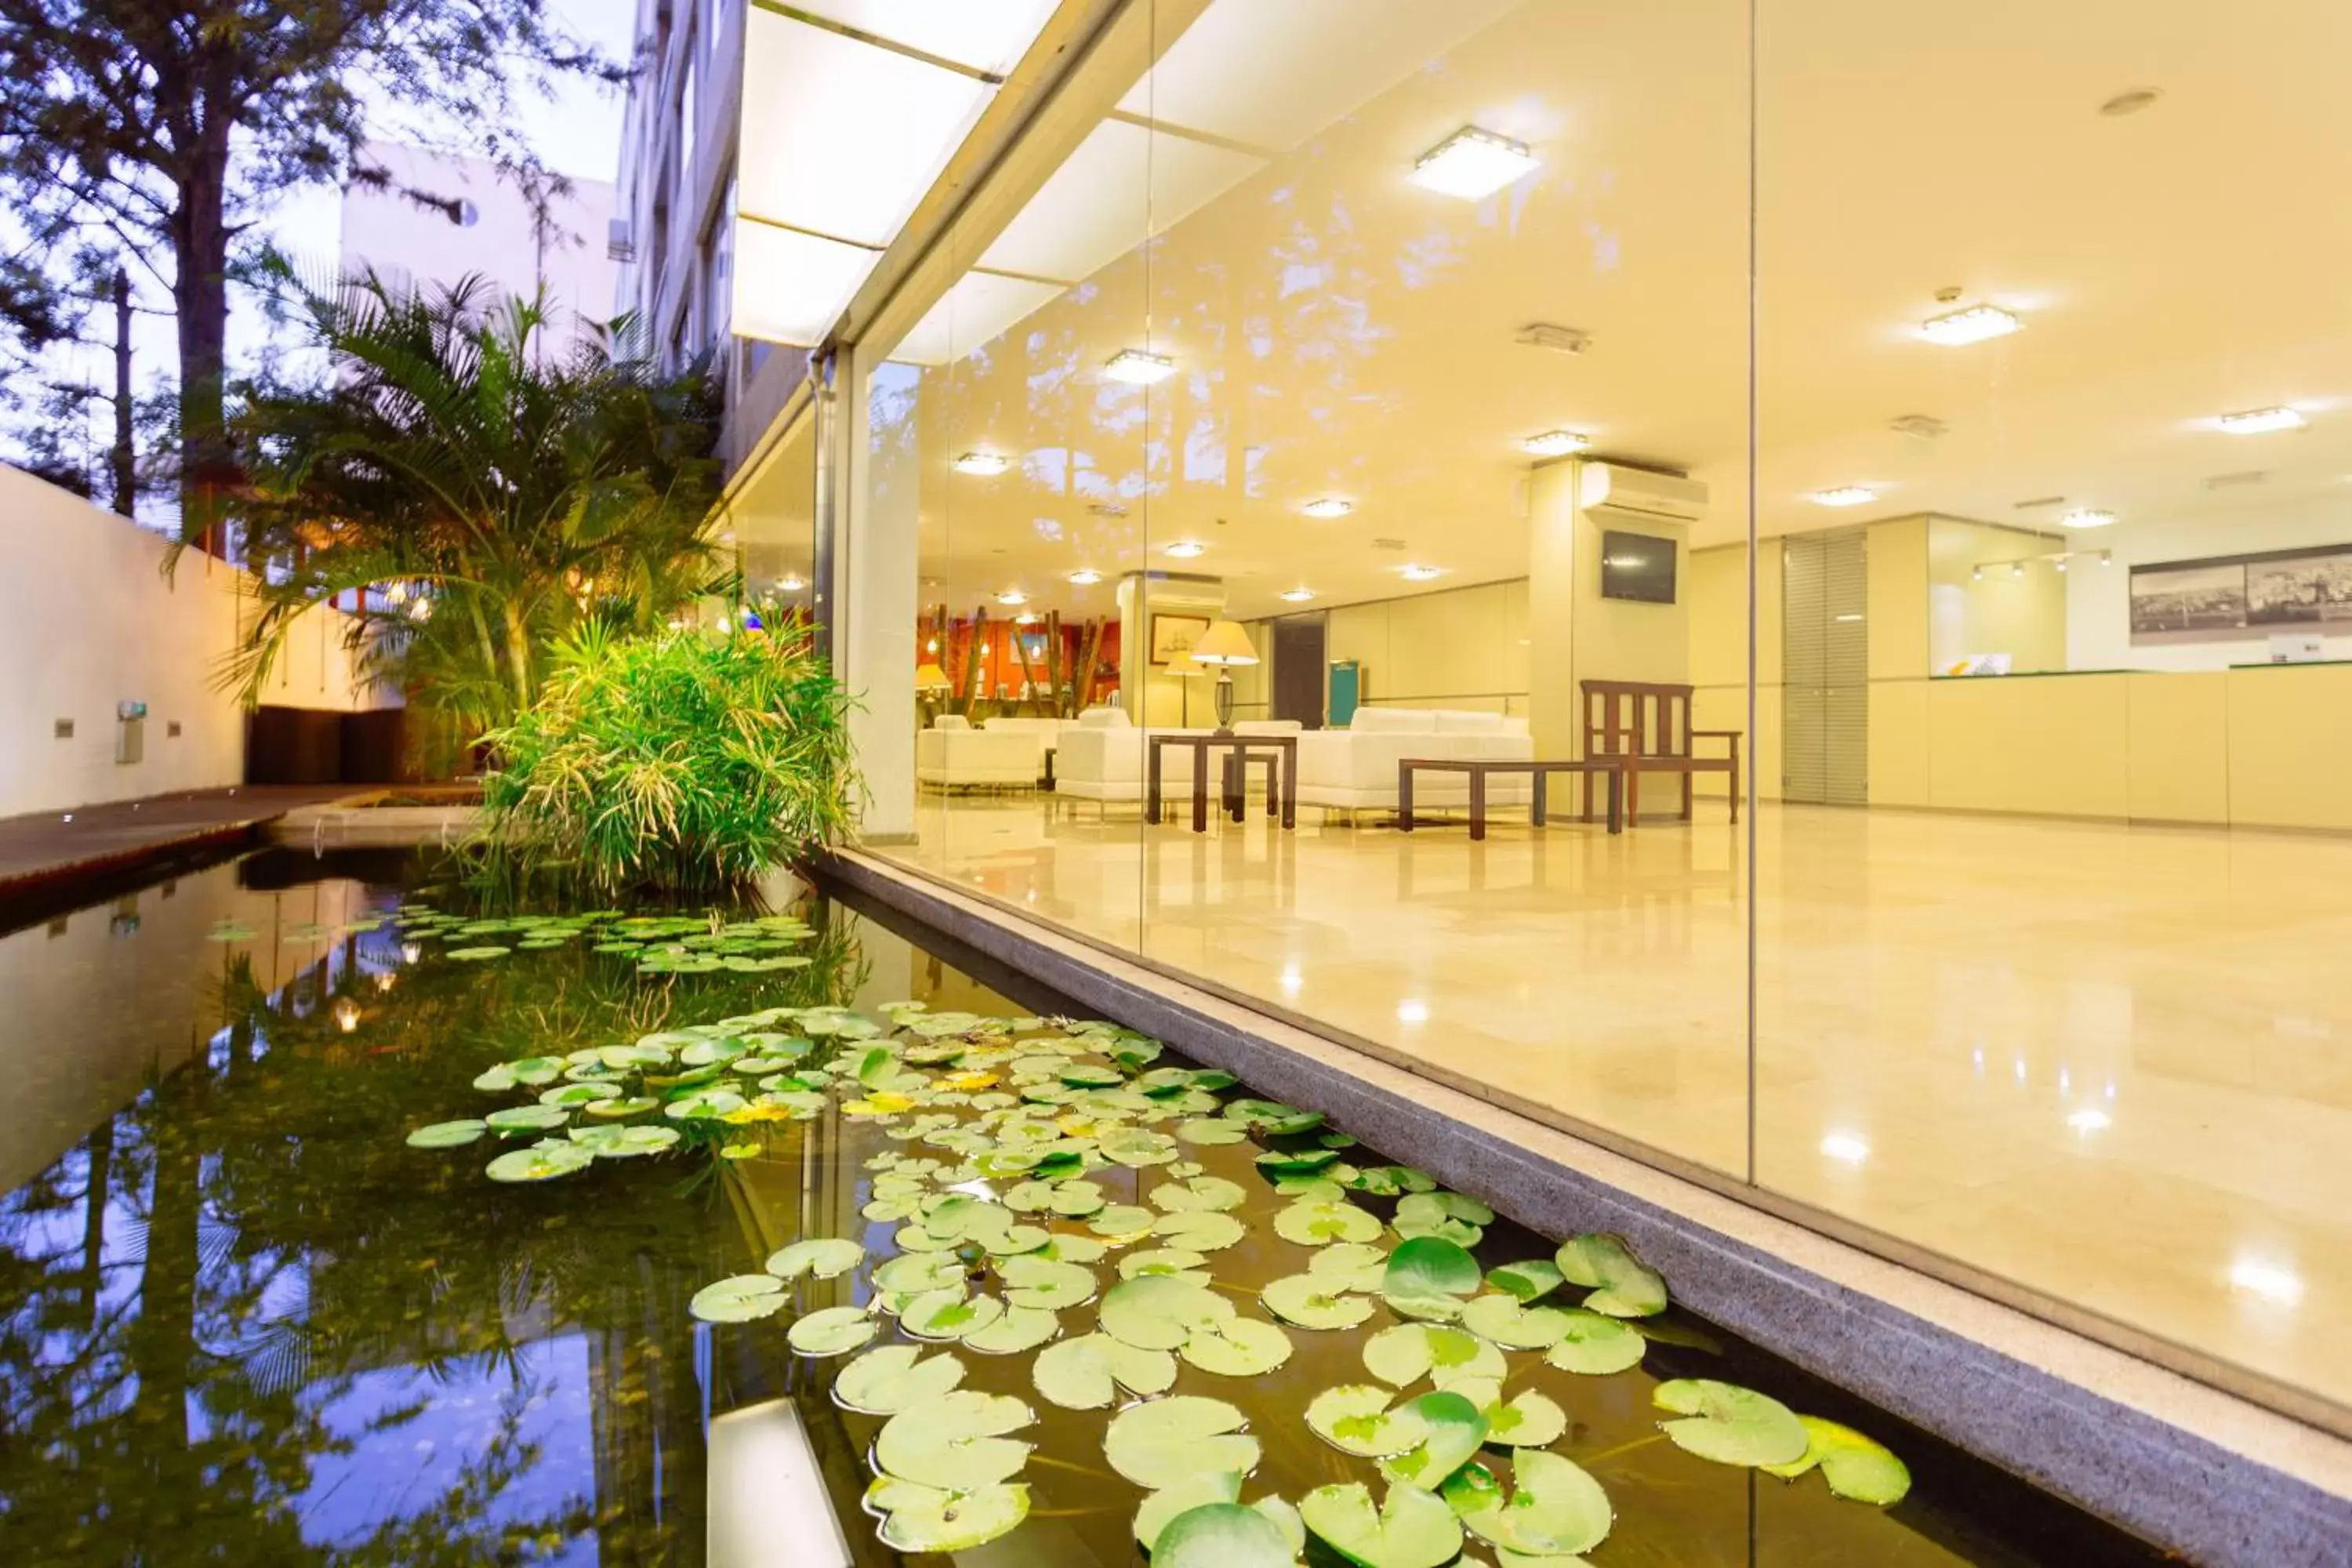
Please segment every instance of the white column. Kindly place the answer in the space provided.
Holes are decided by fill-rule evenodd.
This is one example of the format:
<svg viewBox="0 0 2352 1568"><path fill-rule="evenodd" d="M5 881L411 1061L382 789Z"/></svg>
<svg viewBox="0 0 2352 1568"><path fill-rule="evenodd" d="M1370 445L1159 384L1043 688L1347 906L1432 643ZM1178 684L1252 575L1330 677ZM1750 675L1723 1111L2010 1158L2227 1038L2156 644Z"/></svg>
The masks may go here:
<svg viewBox="0 0 2352 1568"><path fill-rule="evenodd" d="M862 838L872 843L911 842L915 832L914 741L917 720L913 679L919 591L917 422L920 371L887 363L868 372L855 346L841 352L836 376L835 532L832 643L836 674L857 704L850 715L850 734L866 790L860 819Z"/></svg>
<svg viewBox="0 0 2352 1568"><path fill-rule="evenodd" d="M1538 758L1568 759L1580 755L1580 724L1575 684L1576 570L1578 555L1577 493L1580 462L1564 458L1537 466L1530 477L1528 589L1530 731Z"/></svg>

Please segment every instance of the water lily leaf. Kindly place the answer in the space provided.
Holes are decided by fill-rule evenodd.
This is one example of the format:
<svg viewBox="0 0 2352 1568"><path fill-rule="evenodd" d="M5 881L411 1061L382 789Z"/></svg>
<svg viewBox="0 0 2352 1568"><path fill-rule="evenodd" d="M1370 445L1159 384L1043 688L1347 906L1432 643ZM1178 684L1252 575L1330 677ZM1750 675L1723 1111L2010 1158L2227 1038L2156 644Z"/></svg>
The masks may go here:
<svg viewBox="0 0 2352 1568"><path fill-rule="evenodd" d="M505 1064L499 1064L488 1069L474 1079L472 1085L476 1089L487 1092L501 1093L512 1090L519 1083L510 1067Z"/></svg>
<svg viewBox="0 0 2352 1568"><path fill-rule="evenodd" d="M1303 1201L1340 1203L1346 1200L1349 1188L1328 1175L1313 1173L1289 1173L1276 1176L1273 1184L1277 1194Z"/></svg>
<svg viewBox="0 0 2352 1568"><path fill-rule="evenodd" d="M704 1321L735 1323L770 1316L787 1304L789 1300L782 1292L781 1281L768 1274L737 1276L721 1279L699 1289L688 1303L689 1313Z"/></svg>
<svg viewBox="0 0 2352 1568"><path fill-rule="evenodd" d="M1191 1475L1168 1489L1149 1493L1139 1507L1133 1521L1135 1539L1149 1552L1153 1551L1162 1534L1176 1517L1196 1508L1237 1502L1244 1478L1237 1473L1202 1472ZM1281 1568L1291 1568L1286 1560Z"/></svg>
<svg viewBox="0 0 2352 1568"><path fill-rule="evenodd" d="M1456 1470L1472 1459L1487 1437L1491 1423L1478 1404L1457 1390L1446 1389L1423 1394L1401 1407L1423 1426L1425 1435L1421 1444L1390 1459L1382 1468L1384 1478L1433 1492Z"/></svg>
<svg viewBox="0 0 2352 1568"><path fill-rule="evenodd" d="M1010 1532L1026 1519L1030 1506L1029 1488L1020 1483L1003 1483L957 1492L936 1489L901 1489L896 1495L908 1500L887 1512L877 1532L884 1543L901 1552L953 1553L978 1548Z"/></svg>
<svg viewBox="0 0 2352 1568"><path fill-rule="evenodd" d="M1255 1162L1258 1168L1271 1175L1309 1175L1325 1171L1339 1160L1337 1151L1317 1149L1293 1152L1270 1152L1258 1155Z"/></svg>
<svg viewBox="0 0 2352 1568"><path fill-rule="evenodd" d="M476 945L446 950L444 956L455 962L481 962L505 957L512 951L509 947L501 945Z"/></svg>
<svg viewBox="0 0 2352 1568"><path fill-rule="evenodd" d="M597 1101L582 1108L587 1116L605 1121L614 1121L645 1114L658 1109L660 1101L647 1096L630 1096Z"/></svg>
<svg viewBox="0 0 2352 1568"><path fill-rule="evenodd" d="M1202 1267L1207 1260L1202 1254L1186 1249L1171 1247L1148 1249L1128 1255L1119 1260L1118 1269L1122 1280L1150 1275L1171 1276L1204 1285L1210 1283L1210 1277Z"/></svg>
<svg viewBox="0 0 2352 1568"><path fill-rule="evenodd" d="M1060 1342L1041 1352L1032 1365L1032 1379L1039 1393L1054 1404L1070 1409L1107 1408L1116 1402L1118 1387L1146 1396L1165 1393L1178 1375L1175 1358L1164 1351L1138 1349L1100 1332Z"/></svg>
<svg viewBox="0 0 2352 1568"><path fill-rule="evenodd" d="M568 1136L578 1145L603 1158L627 1158L646 1156L666 1151L681 1141L677 1130L664 1126L632 1126L601 1125L572 1128Z"/></svg>
<svg viewBox="0 0 2352 1568"><path fill-rule="evenodd" d="M1239 1143L1246 1139L1246 1130L1238 1124L1220 1118L1196 1117L1180 1123L1174 1130L1174 1136L1185 1142L1204 1147Z"/></svg>
<svg viewBox="0 0 2352 1568"><path fill-rule="evenodd" d="M842 1306L824 1309L803 1316L793 1323L786 1337L793 1349L805 1356L821 1357L841 1354L865 1344L875 1333L878 1326L864 1308Z"/></svg>
<svg viewBox="0 0 2352 1568"><path fill-rule="evenodd" d="M507 1183L538 1182L574 1173L591 1164L594 1157L591 1151L569 1142L546 1141L498 1156L486 1166L486 1173L492 1180Z"/></svg>
<svg viewBox="0 0 2352 1568"><path fill-rule="evenodd" d="M1154 1568L1291 1568L1296 1554L1276 1524L1257 1510L1228 1501L1194 1507L1176 1516L1163 1529L1150 1552Z"/></svg>
<svg viewBox="0 0 2352 1568"><path fill-rule="evenodd" d="M1823 1418L1806 1415L1798 1417L1808 1436L1807 1452L1792 1464L1759 1466L1768 1473L1790 1480L1818 1467L1833 1496L1885 1507L1901 1501L1910 1489L1911 1478L1902 1460L1876 1441L1853 1429Z"/></svg>
<svg viewBox="0 0 2352 1568"><path fill-rule="evenodd" d="M1491 1406L1485 1413L1489 1429L1487 1440L1497 1445L1517 1447L1546 1447L1566 1434L1568 1424L1566 1414L1556 1403L1538 1391L1524 1391L1507 1403Z"/></svg>
<svg viewBox="0 0 2352 1568"><path fill-rule="evenodd" d="M513 1132L548 1131L564 1126L569 1120L569 1111L560 1108L536 1105L506 1108L488 1113L483 1120L488 1128L502 1132Z"/></svg>
<svg viewBox="0 0 2352 1568"><path fill-rule="evenodd" d="M1080 1305L1094 1299L1098 1285L1094 1272L1081 1266L1038 1258L1018 1256L1006 1258L996 1270L1005 1288L1004 1297L1008 1305L1052 1311Z"/></svg>
<svg viewBox="0 0 2352 1568"><path fill-rule="evenodd" d="M1360 1482L1316 1488L1300 1501L1299 1510L1307 1529L1349 1562L1363 1568L1438 1568L1454 1558L1462 1548L1463 1531L1451 1509L1431 1493L1408 1486L1391 1486L1377 1511L1368 1488Z"/></svg>
<svg viewBox="0 0 2352 1568"><path fill-rule="evenodd" d="M1100 1236L1116 1237L1139 1236L1150 1233L1153 1225L1160 1216L1150 1210L1137 1205L1118 1205L1107 1207L1090 1218L1088 1228Z"/></svg>
<svg viewBox="0 0 2352 1568"><path fill-rule="evenodd" d="M943 1352L924 1356L919 1347L891 1344L867 1352L844 1366L832 1385L832 1398L845 1408L870 1415L889 1416L943 1396L959 1387L967 1371L956 1355Z"/></svg>
<svg viewBox="0 0 2352 1568"><path fill-rule="evenodd" d="M1323 1113L1301 1109L1278 1102L1252 1099L1237 1099L1224 1104L1221 1113L1225 1119L1238 1122L1259 1133L1280 1136L1302 1133L1320 1126L1324 1121Z"/></svg>
<svg viewBox="0 0 2352 1568"><path fill-rule="evenodd" d="M1367 1168L1356 1172L1348 1184L1356 1189L1376 1196L1398 1196L1405 1194L1434 1191L1439 1184L1426 1173L1409 1166L1391 1165Z"/></svg>
<svg viewBox="0 0 2352 1568"><path fill-rule="evenodd" d="M1462 1327L1506 1349L1543 1350L1559 1342L1568 1332L1570 1321L1565 1311L1549 1307L1527 1307L1508 1295L1490 1295L1475 1298L1464 1308L1461 1318Z"/></svg>
<svg viewBox="0 0 2352 1568"><path fill-rule="evenodd" d="M1465 1379L1501 1379L1507 1374L1507 1363L1497 1348L1458 1328L1408 1322L1381 1331L1366 1342L1361 1353L1365 1366L1374 1376L1398 1387L1409 1386L1426 1376L1439 1388L1453 1386Z"/></svg>
<svg viewBox="0 0 2352 1568"><path fill-rule="evenodd" d="M1686 1451L1719 1463L1740 1466L1786 1465L1801 1460L1811 1444L1805 1427L1787 1406L1765 1394L1730 1384L1703 1379L1679 1379L1660 1384L1653 1391L1654 1405L1686 1418L1661 1424L1669 1437Z"/></svg>
<svg viewBox="0 0 2352 1568"><path fill-rule="evenodd" d="M1323 1247L1309 1258L1308 1272L1333 1289L1363 1293L1378 1293L1384 1277L1387 1255L1383 1249L1371 1245L1340 1242Z"/></svg>
<svg viewBox="0 0 2352 1568"><path fill-rule="evenodd" d="M899 1413L886 1422L876 1440L875 1456L879 1468L892 1477L930 1487L968 1491L1006 1481L1024 1465L1032 1445L1003 1436L1033 1425L1034 1413L1018 1398L960 1389Z"/></svg>
<svg viewBox="0 0 2352 1568"><path fill-rule="evenodd" d="M1138 1168L1171 1163L1178 1157L1180 1152L1174 1140L1162 1133L1135 1128L1116 1128L1103 1134L1097 1142L1104 1158L1121 1165Z"/></svg>
<svg viewBox="0 0 2352 1568"><path fill-rule="evenodd" d="M1399 1218L1432 1222L1452 1219L1482 1228L1495 1222L1494 1211L1485 1203L1469 1195L1446 1190L1434 1190L1426 1192L1412 1192L1400 1200L1397 1210Z"/></svg>
<svg viewBox="0 0 2352 1568"><path fill-rule="evenodd" d="M1007 1307L995 1321L964 1335L961 1342L967 1348L989 1354L1011 1354L1036 1348L1055 1339L1061 1331L1060 1321L1053 1311L1034 1307L1015 1305Z"/></svg>
<svg viewBox="0 0 2352 1568"><path fill-rule="evenodd" d="M1561 1338L1547 1350L1546 1363L1559 1370L1590 1375L1606 1375L1629 1369L1642 1363L1647 1342L1643 1334L1619 1320L1580 1310L1561 1310L1568 1323Z"/></svg>
<svg viewBox="0 0 2352 1568"><path fill-rule="evenodd" d="M618 1085L601 1081L574 1081L543 1090L538 1100L543 1106L575 1109L600 1101L620 1098L622 1090Z"/></svg>
<svg viewBox="0 0 2352 1568"><path fill-rule="evenodd" d="M915 1294L948 1289L961 1289L968 1273L965 1263L950 1251L904 1253L876 1267L871 1277L876 1289L898 1294Z"/></svg>
<svg viewBox="0 0 2352 1568"><path fill-rule="evenodd" d="M1247 1191L1237 1184L1219 1177L1202 1175L1185 1181L1166 1183L1155 1187L1148 1197L1152 1205L1168 1213L1198 1212L1227 1212L1241 1207L1247 1200Z"/></svg>
<svg viewBox="0 0 2352 1568"><path fill-rule="evenodd" d="M1164 1489L1201 1472L1249 1474L1261 1458L1258 1439L1241 1431L1244 1415L1228 1403L1199 1396L1181 1395L1132 1405L1112 1417L1104 1436L1105 1457L1122 1476L1150 1489Z"/></svg>
<svg viewBox="0 0 2352 1568"><path fill-rule="evenodd" d="M901 1330L918 1338L939 1341L960 1339L992 1325L1003 1311L1005 1303L993 1297L967 1297L961 1287L926 1291L913 1300L900 1314Z"/></svg>
<svg viewBox="0 0 2352 1568"><path fill-rule="evenodd" d="M1037 1254L1053 1240L1052 1233L1034 1226L1013 1225L998 1235L987 1236L980 1238L986 1250L993 1257L1008 1258L1018 1256Z"/></svg>
<svg viewBox="0 0 2352 1568"><path fill-rule="evenodd" d="M431 1149L456 1147L476 1142L484 1135L487 1124L479 1119L465 1119L435 1123L415 1129L407 1135L405 1142L409 1147Z"/></svg>
<svg viewBox="0 0 2352 1568"><path fill-rule="evenodd" d="M1294 1348L1286 1334L1274 1324L1237 1316L1195 1327L1180 1349L1184 1360L1206 1372L1222 1376L1254 1377L1271 1371L1287 1360Z"/></svg>
<svg viewBox="0 0 2352 1568"><path fill-rule="evenodd" d="M1554 1260L1567 1282L1591 1289L1581 1304L1588 1310L1618 1318L1651 1317L1664 1311L1669 1302L1664 1279L1635 1258L1622 1239L1610 1234L1578 1236L1560 1245Z"/></svg>
<svg viewBox="0 0 2352 1568"><path fill-rule="evenodd" d="M1369 1212L1343 1201L1300 1200L1276 1213L1274 1222L1276 1231L1286 1239L1303 1246L1317 1247L1340 1242L1366 1245L1379 1237L1383 1228L1380 1220Z"/></svg>
<svg viewBox="0 0 2352 1568"><path fill-rule="evenodd" d="M1446 1499L1469 1531L1501 1552L1536 1557L1578 1555L1599 1544L1608 1534L1614 1516L1605 1492L1592 1477L1568 1459L1537 1447L1515 1451L1511 1492L1507 1496L1486 1486L1446 1484Z"/></svg>
<svg viewBox="0 0 2352 1568"><path fill-rule="evenodd" d="M1335 1281L1308 1273L1278 1278L1260 1289L1260 1300L1272 1313L1285 1321L1308 1330L1335 1330L1354 1327L1371 1316L1371 1303L1359 1297L1345 1294Z"/></svg>
<svg viewBox="0 0 2352 1568"><path fill-rule="evenodd" d="M1463 1308L1459 1299L1475 1292L1482 1278L1475 1258L1460 1245L1439 1237L1419 1237L1404 1240L1389 1256L1381 1291L1393 1310L1416 1318L1448 1319L1458 1316Z"/></svg>
<svg viewBox="0 0 2352 1568"><path fill-rule="evenodd" d="M1221 1250L1242 1241L1247 1234L1247 1227L1231 1214L1203 1211L1173 1213L1160 1215L1151 1226L1152 1233L1174 1246L1201 1253Z"/></svg>
<svg viewBox="0 0 2352 1568"><path fill-rule="evenodd" d="M1309 1402L1305 1415L1308 1427L1338 1449L1358 1457L1381 1458L1403 1453L1423 1443L1430 1432L1421 1416L1406 1405L1391 1406L1395 1395L1388 1387L1354 1384L1325 1390Z"/></svg>
<svg viewBox="0 0 2352 1568"><path fill-rule="evenodd" d="M1090 1237L1070 1234L1054 1234L1036 1254L1060 1261L1091 1265L1101 1260L1109 1250L1103 1242Z"/></svg>
<svg viewBox="0 0 2352 1568"><path fill-rule="evenodd" d="M1123 1075L1113 1068L1085 1063L1071 1063L1062 1068L1059 1074L1060 1081L1068 1087L1085 1089L1119 1086L1125 1082Z"/></svg>
<svg viewBox="0 0 2352 1568"><path fill-rule="evenodd" d="M810 1237L791 1243L770 1257L765 1266L768 1272L786 1280L807 1275L818 1279L832 1279L854 1269L864 1258L865 1249L857 1241L835 1237ZM647 1131L671 1131L667 1129L652 1129Z"/></svg>

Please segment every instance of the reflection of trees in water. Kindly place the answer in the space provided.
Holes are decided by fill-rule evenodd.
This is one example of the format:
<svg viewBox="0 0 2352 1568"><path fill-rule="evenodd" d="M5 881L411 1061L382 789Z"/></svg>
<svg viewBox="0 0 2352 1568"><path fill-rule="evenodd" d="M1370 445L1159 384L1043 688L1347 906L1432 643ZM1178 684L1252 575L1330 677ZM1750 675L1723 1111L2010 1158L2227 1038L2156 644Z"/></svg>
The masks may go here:
<svg viewBox="0 0 2352 1568"><path fill-rule="evenodd" d="M707 1167L675 1160L614 1162L547 1186L500 1188L481 1175L488 1145L436 1152L405 1148L405 1129L479 1106L469 1080L492 1060L631 1038L667 1024L845 995L856 955L844 934L820 932L807 971L642 980L625 961L565 951L517 954L498 967L424 963L379 989L399 944L389 931L354 938L278 994L266 994L243 955L229 956L220 988L222 1027L191 1065L150 1089L0 1206L0 1521L47 1561L470 1564L541 1559L593 1537L600 1563L646 1563L699 1557L702 1414L687 1299L709 1277L741 1267L741 1237ZM593 1468L550 1464L546 1425L584 1404ZM588 1386L559 1389L546 1352L578 1340ZM337 1016L342 1002L362 1009L348 1033ZM428 1442L456 1464L411 1458Z"/></svg>

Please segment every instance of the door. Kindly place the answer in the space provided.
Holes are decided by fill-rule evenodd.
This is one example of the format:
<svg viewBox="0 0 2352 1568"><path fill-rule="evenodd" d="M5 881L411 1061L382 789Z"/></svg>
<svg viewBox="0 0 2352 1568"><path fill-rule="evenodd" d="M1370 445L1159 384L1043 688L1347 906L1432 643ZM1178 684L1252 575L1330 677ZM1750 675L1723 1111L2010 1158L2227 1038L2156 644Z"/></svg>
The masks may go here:
<svg viewBox="0 0 2352 1568"><path fill-rule="evenodd" d="M1783 674L1784 715L1782 797L1789 802L1859 805L1867 804L1867 642L1864 535L1861 529L1794 536L1784 540Z"/></svg>
<svg viewBox="0 0 2352 1568"><path fill-rule="evenodd" d="M1297 720L1307 730L1318 730L1324 726L1326 708L1325 684L1327 634L1325 616L1319 614L1278 619L1273 622L1271 717L1276 720Z"/></svg>

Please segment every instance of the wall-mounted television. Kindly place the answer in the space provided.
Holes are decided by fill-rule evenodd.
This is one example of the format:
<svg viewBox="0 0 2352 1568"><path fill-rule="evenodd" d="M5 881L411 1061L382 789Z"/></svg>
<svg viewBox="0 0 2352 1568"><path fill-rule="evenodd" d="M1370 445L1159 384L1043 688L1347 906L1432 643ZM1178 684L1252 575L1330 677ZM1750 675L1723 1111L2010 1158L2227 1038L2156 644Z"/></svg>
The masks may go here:
<svg viewBox="0 0 2352 1568"><path fill-rule="evenodd" d="M1601 594L1605 598L1669 605L1675 601L1676 542L1671 538L1606 530L1602 537Z"/></svg>

